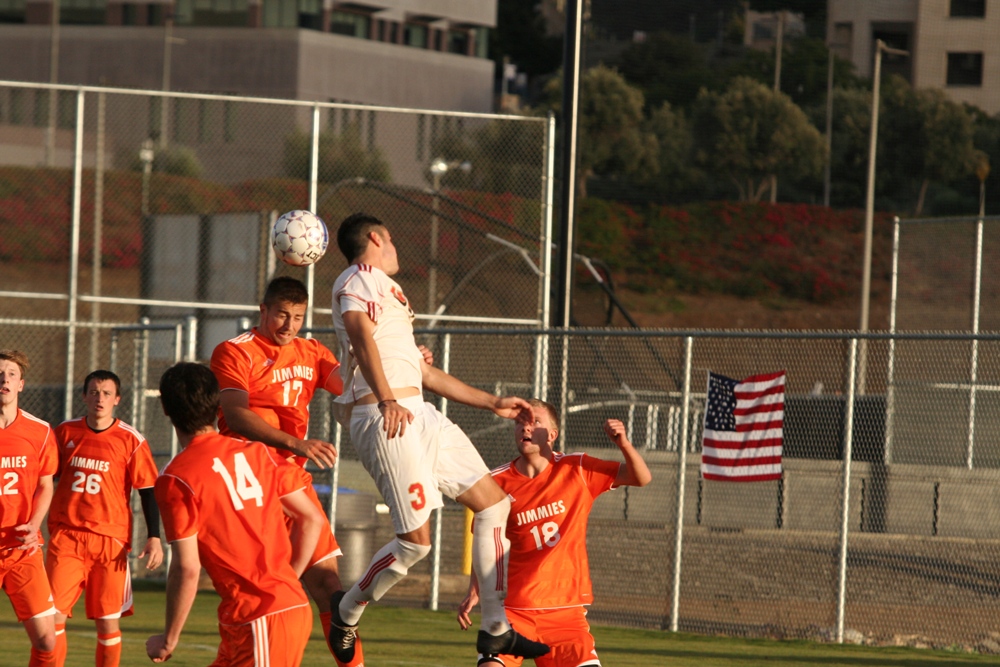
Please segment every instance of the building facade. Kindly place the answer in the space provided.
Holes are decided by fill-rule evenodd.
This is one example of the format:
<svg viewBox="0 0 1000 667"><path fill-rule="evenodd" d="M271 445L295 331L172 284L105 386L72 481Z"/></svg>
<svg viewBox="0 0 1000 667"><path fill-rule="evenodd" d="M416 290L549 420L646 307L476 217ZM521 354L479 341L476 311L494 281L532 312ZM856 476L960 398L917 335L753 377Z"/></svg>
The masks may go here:
<svg viewBox="0 0 1000 667"><path fill-rule="evenodd" d="M872 76L875 43L879 38L889 46L908 51L910 56L883 56L883 70L903 75L915 88L940 88L956 101L971 104L991 114L1000 113L1000 9L999 0L829 0L828 5L827 40L840 56L854 63L860 75Z"/></svg>
<svg viewBox="0 0 1000 667"><path fill-rule="evenodd" d="M496 0L379 0L357 3L328 0L177 0L173 2L122 3L109 0L56 0L59 19L57 68L52 68L54 0L0 0L0 79L187 91L451 110L489 112L493 105L493 64L487 57L488 33L496 23Z"/></svg>

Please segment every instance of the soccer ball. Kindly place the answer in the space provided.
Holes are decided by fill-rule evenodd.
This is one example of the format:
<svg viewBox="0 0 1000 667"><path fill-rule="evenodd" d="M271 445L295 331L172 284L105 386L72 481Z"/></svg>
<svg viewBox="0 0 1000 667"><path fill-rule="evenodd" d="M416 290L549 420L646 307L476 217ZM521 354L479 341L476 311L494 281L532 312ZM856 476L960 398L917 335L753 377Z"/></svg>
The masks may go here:
<svg viewBox="0 0 1000 667"><path fill-rule="evenodd" d="M295 266L308 266L318 261L326 251L329 239L327 227L319 217L307 210L294 210L284 214L276 220L271 233L271 242L276 255L285 263Z"/></svg>

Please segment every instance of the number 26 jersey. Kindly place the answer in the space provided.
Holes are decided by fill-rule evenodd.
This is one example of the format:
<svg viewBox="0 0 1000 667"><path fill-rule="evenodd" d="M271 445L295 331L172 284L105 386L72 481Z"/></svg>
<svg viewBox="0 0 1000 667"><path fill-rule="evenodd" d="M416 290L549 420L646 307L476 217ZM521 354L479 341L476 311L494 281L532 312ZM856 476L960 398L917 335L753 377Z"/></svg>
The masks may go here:
<svg viewBox="0 0 1000 667"><path fill-rule="evenodd" d="M618 462L599 459L582 453L566 454L556 453L550 465L536 477L529 478L517 471L512 462L497 468L490 474L510 497L512 505L507 524L506 534L511 543L508 570L508 590L504 606L515 609L543 609L591 604L593 598L586 547L586 536L589 514L595 498L613 486L620 467Z"/></svg>
<svg viewBox="0 0 1000 667"><path fill-rule="evenodd" d="M86 531L117 539L127 545L131 542L132 513L130 503L132 489L153 488L157 475L157 469L146 440L135 428L117 419L106 430L94 431L83 417L56 426L55 433L59 454L59 481L54 493L48 519L50 533L60 528Z"/></svg>

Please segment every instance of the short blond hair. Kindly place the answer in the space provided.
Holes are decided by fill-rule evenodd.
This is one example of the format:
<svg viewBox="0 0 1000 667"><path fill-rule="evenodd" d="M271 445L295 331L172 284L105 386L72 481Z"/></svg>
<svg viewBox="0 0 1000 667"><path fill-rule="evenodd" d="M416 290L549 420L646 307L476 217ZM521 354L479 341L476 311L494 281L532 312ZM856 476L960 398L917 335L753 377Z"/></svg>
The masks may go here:
<svg viewBox="0 0 1000 667"><path fill-rule="evenodd" d="M558 432L561 430L560 425L560 419L556 408L551 404L536 398L528 399L528 403L535 409L542 409L548 413L553 429Z"/></svg>
<svg viewBox="0 0 1000 667"><path fill-rule="evenodd" d="M21 372L22 379L25 377L30 366L27 355L23 351L12 349L5 350L0 350L0 360L10 361L18 365Z"/></svg>

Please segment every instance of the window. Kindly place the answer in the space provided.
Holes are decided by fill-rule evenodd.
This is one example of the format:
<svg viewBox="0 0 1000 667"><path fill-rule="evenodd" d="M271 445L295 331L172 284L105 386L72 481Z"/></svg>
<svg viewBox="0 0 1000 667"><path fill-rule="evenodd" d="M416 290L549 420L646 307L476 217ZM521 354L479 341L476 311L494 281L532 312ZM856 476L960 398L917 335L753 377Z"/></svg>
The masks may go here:
<svg viewBox="0 0 1000 667"><path fill-rule="evenodd" d="M47 126L49 118L50 91L46 90L37 90L35 96L35 102L33 118L33 124L37 127L43 127Z"/></svg>
<svg viewBox="0 0 1000 667"><path fill-rule="evenodd" d="M106 0L60 0L59 15L60 24L75 25L98 25L106 23Z"/></svg>
<svg viewBox="0 0 1000 667"><path fill-rule="evenodd" d="M25 16L25 0L0 0L0 23L24 23L26 19Z"/></svg>
<svg viewBox="0 0 1000 667"><path fill-rule="evenodd" d="M947 86L982 86L983 68L983 54L979 52L971 52L967 53L947 53Z"/></svg>
<svg viewBox="0 0 1000 667"><path fill-rule="evenodd" d="M371 18L367 15L335 10L331 12L330 23L330 31L333 33L351 36L365 39L369 38Z"/></svg>
<svg viewBox="0 0 1000 667"><path fill-rule="evenodd" d="M26 114L25 110L26 104L25 96L26 91L23 89L17 89L15 88L10 90L9 99L9 117L11 125L23 125L26 121Z"/></svg>
<svg viewBox="0 0 1000 667"><path fill-rule="evenodd" d="M427 34L428 30L426 26L418 24L411 24L407 23L404 29L404 43L410 46L418 48L427 48Z"/></svg>
<svg viewBox="0 0 1000 667"><path fill-rule="evenodd" d="M950 5L950 17L960 17L985 18L985 0L951 0Z"/></svg>
<svg viewBox="0 0 1000 667"><path fill-rule="evenodd" d="M58 126L62 128L71 128L75 127L76 121L76 114L77 94L71 91L59 91L57 102L57 112Z"/></svg>
<svg viewBox="0 0 1000 667"><path fill-rule="evenodd" d="M223 140L227 143L231 143L235 141L236 135L236 102L226 101L223 107Z"/></svg>
<svg viewBox="0 0 1000 667"><path fill-rule="evenodd" d="M248 0L191 0L187 2L179 2L177 9L177 23L201 26L227 26L244 27L248 25ZM285 4L290 1L294 11L294 0L276 0L264 4L265 17L267 16L269 7Z"/></svg>
<svg viewBox="0 0 1000 667"><path fill-rule="evenodd" d="M469 30L451 30L449 33L449 38L448 51L452 53L463 54L463 55L468 53L469 36Z"/></svg>

